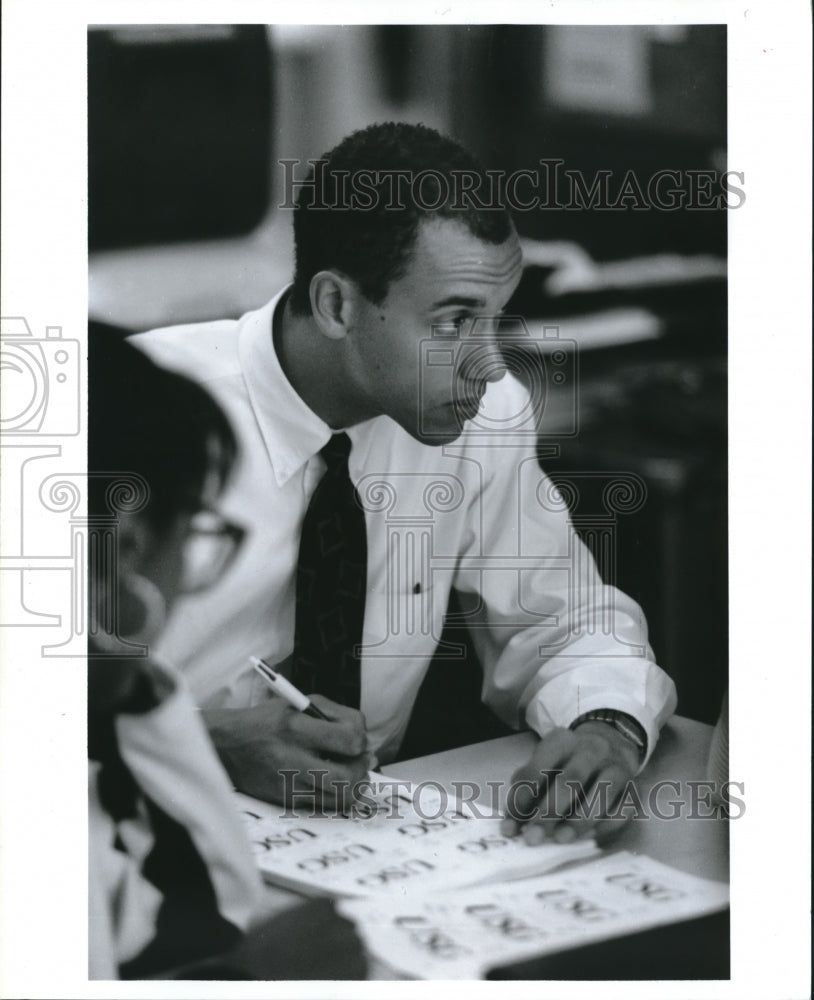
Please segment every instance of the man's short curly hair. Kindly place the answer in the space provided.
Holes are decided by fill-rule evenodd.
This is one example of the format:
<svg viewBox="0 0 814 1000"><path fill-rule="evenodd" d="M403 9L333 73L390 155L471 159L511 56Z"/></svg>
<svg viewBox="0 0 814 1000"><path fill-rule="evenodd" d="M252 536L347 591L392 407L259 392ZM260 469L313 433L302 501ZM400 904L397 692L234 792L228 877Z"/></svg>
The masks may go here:
<svg viewBox="0 0 814 1000"><path fill-rule="evenodd" d="M491 244L503 243L512 233L511 217L502 205L482 201L489 180L478 161L455 141L426 126L401 123L381 123L353 133L318 161L300 190L294 214L295 274L290 304L296 313L304 316L311 312L309 288L312 275L323 269L335 269L353 280L367 299L377 305L385 299L390 283L403 275L422 219L436 217L459 220L476 237ZM465 187L478 184L481 196L466 196Z"/></svg>

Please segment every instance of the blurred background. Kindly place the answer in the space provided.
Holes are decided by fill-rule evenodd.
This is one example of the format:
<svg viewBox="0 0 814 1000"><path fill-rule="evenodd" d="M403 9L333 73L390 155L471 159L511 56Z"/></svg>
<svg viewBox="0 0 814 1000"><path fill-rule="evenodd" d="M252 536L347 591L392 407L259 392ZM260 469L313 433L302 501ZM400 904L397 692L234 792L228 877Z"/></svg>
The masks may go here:
<svg viewBox="0 0 814 1000"><path fill-rule="evenodd" d="M382 119L422 122L458 138L494 170L539 169L539 159L557 160L590 183L605 170L614 196L630 170L643 186L660 170L676 171L686 195L684 205L668 211L631 196L619 208L551 207L514 213L526 250L525 274L509 311L525 316L530 326L558 328L557 342L529 345L528 357L514 365L522 376L534 368L549 390L538 449L546 472L578 487L571 514L609 580L636 597L647 614L657 658L678 684L680 713L713 723L727 682L727 589L726 208L705 192L721 192L726 163L726 26L522 26L409 25L311 26L146 25L90 29L88 37L89 313L124 331L238 315L267 301L292 275L291 209L284 209L283 159L300 161L294 175L353 130ZM479 667L469 652L458 660L438 659L421 692L403 754L426 752L500 733L500 725L479 705ZM450 607L445 638L465 644L465 608ZM608 502L620 477L636 495L630 502Z"/></svg>

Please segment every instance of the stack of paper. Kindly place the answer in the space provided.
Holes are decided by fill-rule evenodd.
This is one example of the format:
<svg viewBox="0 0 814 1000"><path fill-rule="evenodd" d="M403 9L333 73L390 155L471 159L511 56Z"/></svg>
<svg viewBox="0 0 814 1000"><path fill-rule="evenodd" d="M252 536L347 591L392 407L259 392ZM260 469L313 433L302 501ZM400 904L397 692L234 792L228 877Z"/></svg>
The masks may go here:
<svg viewBox="0 0 814 1000"><path fill-rule="evenodd" d="M414 898L431 891L541 875L563 864L596 853L596 843L591 840L565 845L547 844L529 848L522 839L501 836L499 817L482 813L432 787L421 786L421 796L415 797L413 787L377 775L367 800L371 805L351 818L332 816L311 816L307 807L293 816L283 808L237 794L238 805L258 865L267 881L306 893L346 897L377 897ZM393 794L393 785L399 785L398 794Z"/></svg>
<svg viewBox="0 0 814 1000"><path fill-rule="evenodd" d="M649 858L622 852L568 870L506 885L492 885L408 899L343 900L339 910L354 920L371 954L396 971L415 979L480 979L490 968L721 910L728 904L728 886L676 871Z"/></svg>

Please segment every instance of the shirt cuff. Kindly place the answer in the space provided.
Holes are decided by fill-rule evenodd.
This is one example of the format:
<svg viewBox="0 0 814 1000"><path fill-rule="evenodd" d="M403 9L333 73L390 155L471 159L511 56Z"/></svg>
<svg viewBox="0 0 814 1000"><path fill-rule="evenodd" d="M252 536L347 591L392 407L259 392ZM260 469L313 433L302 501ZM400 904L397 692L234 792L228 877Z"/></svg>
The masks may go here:
<svg viewBox="0 0 814 1000"><path fill-rule="evenodd" d="M619 692L610 693L606 690L584 698L580 698L578 707L562 704L552 704L552 700L547 693L540 692L526 708L526 722L542 738L554 728L569 728L574 721L586 712L605 709L611 709L626 713L635 719L644 729L647 739L647 748L646 753L640 764L637 774L646 766L658 741L660 725L654 713L641 704ZM665 721L672 712L672 708L664 717Z"/></svg>

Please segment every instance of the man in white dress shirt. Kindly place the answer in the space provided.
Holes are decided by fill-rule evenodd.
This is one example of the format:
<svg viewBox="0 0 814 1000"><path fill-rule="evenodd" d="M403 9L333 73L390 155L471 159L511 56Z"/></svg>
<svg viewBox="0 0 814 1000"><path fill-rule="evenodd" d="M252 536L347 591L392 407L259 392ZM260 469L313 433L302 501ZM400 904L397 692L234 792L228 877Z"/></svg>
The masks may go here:
<svg viewBox="0 0 814 1000"><path fill-rule="evenodd" d="M611 799L647 760L676 701L672 681L654 664L641 611L632 600L598 580L592 559L573 531L564 503L536 463L534 416L527 392L506 371L500 347L500 315L521 277L519 240L506 211L462 195L461 176L484 178L476 162L454 142L422 126L386 124L355 133L329 153L300 193L295 215L296 267L294 282L264 307L239 319L152 331L133 340L156 360L202 381L227 410L242 444L243 460L222 508L251 533L237 564L215 589L181 603L160 651L186 672L222 759L238 789L276 802L291 794L283 771L329 770L323 801L334 802L331 784L363 779L372 753L382 764L396 756L422 679L434 654L451 588L480 597L469 628L484 669L483 700L509 725L535 730L542 738L530 762L513 777L529 781L517 797L518 818L506 826L535 844L549 835L563 841L591 831L596 821L566 817L564 780L607 781ZM303 517L326 466L319 452L338 429L350 436L349 471L365 510L368 553L359 710L311 695L332 721L313 720L270 696L247 664L254 654L287 672L293 650L297 559ZM562 772L549 782L542 771Z"/></svg>

